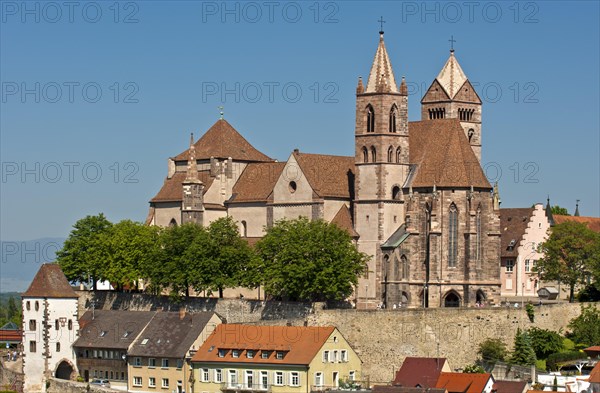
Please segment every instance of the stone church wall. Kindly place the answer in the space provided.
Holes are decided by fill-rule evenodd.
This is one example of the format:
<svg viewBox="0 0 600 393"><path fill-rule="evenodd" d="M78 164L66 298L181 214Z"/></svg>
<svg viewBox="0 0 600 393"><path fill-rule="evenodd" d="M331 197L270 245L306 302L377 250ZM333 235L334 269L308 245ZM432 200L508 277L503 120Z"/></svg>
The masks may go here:
<svg viewBox="0 0 600 393"><path fill-rule="evenodd" d="M213 310L226 319L228 323L252 323L270 325L280 325L284 324L318 326L335 325L355 349L363 361L363 372L373 383L390 381L406 356L447 356L452 369L461 368L475 361L478 344L488 338L501 338L511 348L517 328L526 329L533 326L558 331L567 329L568 322L579 314L581 305L566 303L536 307L534 323L530 322L523 308L457 308L378 310L328 309L321 303L266 302L251 300L193 298L181 303L189 311ZM90 308L94 300L98 309L147 310L177 310L180 306L169 301L168 297L155 297L137 294L120 294L109 292L80 292L80 312Z"/></svg>

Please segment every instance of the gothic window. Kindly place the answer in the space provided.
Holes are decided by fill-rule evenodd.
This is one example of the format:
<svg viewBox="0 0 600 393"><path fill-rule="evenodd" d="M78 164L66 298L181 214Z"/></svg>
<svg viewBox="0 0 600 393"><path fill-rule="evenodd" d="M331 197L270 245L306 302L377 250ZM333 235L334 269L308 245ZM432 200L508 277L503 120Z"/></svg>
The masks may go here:
<svg viewBox="0 0 600 393"><path fill-rule="evenodd" d="M458 294L454 291L449 291L451 292L447 293L444 299L444 306L447 307L459 307L460 305L460 298Z"/></svg>
<svg viewBox="0 0 600 393"><path fill-rule="evenodd" d="M394 186L392 189L392 199L396 200L400 199L400 187L398 186Z"/></svg>
<svg viewBox="0 0 600 393"><path fill-rule="evenodd" d="M241 227L242 231L242 235L243 237L247 237L247 223L246 221L242 221L241 223L242 229Z"/></svg>
<svg viewBox="0 0 600 393"><path fill-rule="evenodd" d="M449 208L449 212L448 241L448 267L456 267L458 248L458 212L455 204L453 202Z"/></svg>
<svg viewBox="0 0 600 393"><path fill-rule="evenodd" d="M375 132L375 115L373 107L369 104L367 107L367 132Z"/></svg>
<svg viewBox="0 0 600 393"><path fill-rule="evenodd" d="M169 227L175 227L177 226L177 222L176 222L175 218L172 218L169 224Z"/></svg>
<svg viewBox="0 0 600 393"><path fill-rule="evenodd" d="M474 129L469 129L468 132L468 136L469 142L471 142L472 138L474 135Z"/></svg>
<svg viewBox="0 0 600 393"><path fill-rule="evenodd" d="M396 123L397 113L397 109L396 105L393 105L390 111L389 120L389 132L394 133L396 133Z"/></svg>
<svg viewBox="0 0 600 393"><path fill-rule="evenodd" d="M478 269L481 266L482 254L483 247L482 240L482 233L481 210L480 205L477 210L475 220L476 230L475 253L476 260Z"/></svg>
<svg viewBox="0 0 600 393"><path fill-rule="evenodd" d="M393 155L394 151L392 146L390 146L388 150L388 154L387 158L389 163L392 163L393 161Z"/></svg>
<svg viewBox="0 0 600 393"><path fill-rule="evenodd" d="M385 277L384 281L387 282L388 273L389 269L389 257L388 255L384 255L384 265Z"/></svg>
<svg viewBox="0 0 600 393"><path fill-rule="evenodd" d="M362 148L363 158L363 162L366 163L369 161L368 158L368 151L366 147L364 147Z"/></svg>
<svg viewBox="0 0 600 393"><path fill-rule="evenodd" d="M396 163L401 163L401 149L399 146L396 150Z"/></svg>
<svg viewBox="0 0 600 393"><path fill-rule="evenodd" d="M408 261L406 256L402 254L401 259L401 270L402 268L401 274L401 278L404 280L408 279L409 272L408 271Z"/></svg>
<svg viewBox="0 0 600 393"><path fill-rule="evenodd" d="M373 162L377 162L376 149L374 146L371 146L371 161Z"/></svg>

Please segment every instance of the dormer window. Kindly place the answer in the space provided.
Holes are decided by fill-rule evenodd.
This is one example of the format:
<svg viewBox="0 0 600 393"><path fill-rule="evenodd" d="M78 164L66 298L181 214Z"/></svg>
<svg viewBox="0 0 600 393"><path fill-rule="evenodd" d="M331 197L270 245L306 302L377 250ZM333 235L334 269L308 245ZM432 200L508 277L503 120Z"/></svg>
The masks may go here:
<svg viewBox="0 0 600 393"><path fill-rule="evenodd" d="M226 356L225 355L227 351L228 350L223 349L219 349L218 352L218 357L222 358Z"/></svg>
<svg viewBox="0 0 600 393"><path fill-rule="evenodd" d="M282 351L277 351L276 354L276 359L278 360L282 360L284 357L284 352Z"/></svg>
<svg viewBox="0 0 600 393"><path fill-rule="evenodd" d="M241 351L237 350L232 350L232 357L237 358L239 358L239 352Z"/></svg>
<svg viewBox="0 0 600 393"><path fill-rule="evenodd" d="M268 359L270 355L270 352L268 351L262 351L261 354L261 358L264 359Z"/></svg>
<svg viewBox="0 0 600 393"><path fill-rule="evenodd" d="M247 358L251 359L254 358L255 352L256 351L251 350L247 350L246 354Z"/></svg>

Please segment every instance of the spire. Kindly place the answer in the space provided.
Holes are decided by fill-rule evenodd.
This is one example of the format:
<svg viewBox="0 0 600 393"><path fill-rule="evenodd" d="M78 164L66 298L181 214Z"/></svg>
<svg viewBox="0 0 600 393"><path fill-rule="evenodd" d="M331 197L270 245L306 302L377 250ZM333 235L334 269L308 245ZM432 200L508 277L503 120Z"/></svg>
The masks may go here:
<svg viewBox="0 0 600 393"><path fill-rule="evenodd" d="M493 197L492 195L493 201L493 206L494 210L499 210L500 208L501 200L499 195L498 182L495 182L493 189Z"/></svg>
<svg viewBox="0 0 600 393"><path fill-rule="evenodd" d="M196 154L195 150L193 133L191 133L190 142L189 155L187 168L187 172L185 182L188 183L201 183L198 177L198 171L197 167Z"/></svg>
<svg viewBox="0 0 600 393"><path fill-rule="evenodd" d="M362 79L363 78L359 76L358 83L356 91L357 94L361 94L364 93L364 87Z"/></svg>
<svg viewBox="0 0 600 393"><path fill-rule="evenodd" d="M454 50L453 47L450 51L450 56L442 69L436 79L446 91L451 99L453 99L468 78L466 76L459 64L454 54Z"/></svg>
<svg viewBox="0 0 600 393"><path fill-rule="evenodd" d="M367 93L384 92L398 93L398 90L390 60L386 50L383 35L383 29L380 33L380 38L378 47L374 59L370 72L365 91Z"/></svg>
<svg viewBox="0 0 600 393"><path fill-rule="evenodd" d="M580 216L579 209L578 210L579 201L581 200L577 199L576 202L576 207L575 211L574 216Z"/></svg>
<svg viewBox="0 0 600 393"><path fill-rule="evenodd" d="M404 95L408 95L407 90L407 86L406 81L404 76L402 76L400 87L400 94Z"/></svg>
<svg viewBox="0 0 600 393"><path fill-rule="evenodd" d="M551 209L549 195L547 198L547 204L545 210L545 214L547 218L550 225L550 226L554 226L555 223L553 217L552 211Z"/></svg>

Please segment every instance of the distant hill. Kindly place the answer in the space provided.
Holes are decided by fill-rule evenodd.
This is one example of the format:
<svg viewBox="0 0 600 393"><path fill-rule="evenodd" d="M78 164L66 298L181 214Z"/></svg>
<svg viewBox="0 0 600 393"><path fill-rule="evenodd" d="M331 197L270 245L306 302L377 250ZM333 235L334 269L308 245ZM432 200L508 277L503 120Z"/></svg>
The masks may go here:
<svg viewBox="0 0 600 393"><path fill-rule="evenodd" d="M42 263L55 261L57 251L61 249L65 238L42 238L33 240L21 241L0 241L1 252L0 275L0 292L22 292L26 290Z"/></svg>

